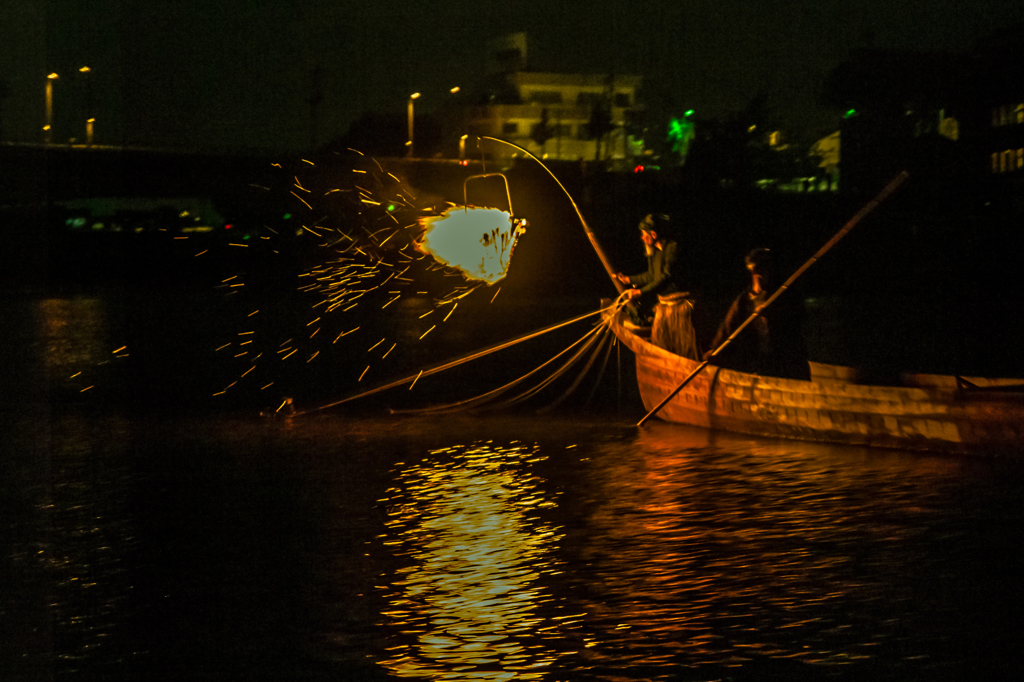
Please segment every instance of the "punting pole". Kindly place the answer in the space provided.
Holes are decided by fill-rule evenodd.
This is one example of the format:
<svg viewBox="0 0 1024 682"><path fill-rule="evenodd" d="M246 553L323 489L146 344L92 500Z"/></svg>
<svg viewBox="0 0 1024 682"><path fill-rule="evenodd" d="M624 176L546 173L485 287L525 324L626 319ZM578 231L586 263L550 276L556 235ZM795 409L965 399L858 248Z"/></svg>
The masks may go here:
<svg viewBox="0 0 1024 682"><path fill-rule="evenodd" d="M882 191L856 214L822 247L796 271L719 346L700 364L666 397L640 420L636 426L641 426L650 418L656 414L694 378L723 350L751 323L815 262L834 246L862 219L898 188L908 177L908 171L903 171L885 186Z"/></svg>
<svg viewBox="0 0 1024 682"><path fill-rule="evenodd" d="M624 290L624 286L615 276L615 272L578 207L576 203L559 179L543 163L540 159L524 148L501 139L483 136L478 139L490 140L508 145L524 153L537 162L555 181L567 196L575 211L591 244L617 291L620 295Z"/></svg>

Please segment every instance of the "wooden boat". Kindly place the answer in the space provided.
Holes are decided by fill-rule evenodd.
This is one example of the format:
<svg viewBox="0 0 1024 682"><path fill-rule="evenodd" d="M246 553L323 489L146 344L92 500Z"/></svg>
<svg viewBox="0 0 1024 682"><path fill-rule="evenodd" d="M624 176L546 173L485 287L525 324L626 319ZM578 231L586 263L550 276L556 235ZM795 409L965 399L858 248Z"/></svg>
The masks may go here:
<svg viewBox="0 0 1024 682"><path fill-rule="evenodd" d="M752 435L942 452L1002 454L1024 454L1024 379L999 379L919 374L903 376L903 386L864 385L856 383L856 373L852 368L811 362L811 381L759 376L709 365L655 415L664 421ZM635 354L638 386L645 407L649 412L682 383L700 363L669 352L652 344L639 330L628 328L622 311L605 315L613 333Z"/></svg>

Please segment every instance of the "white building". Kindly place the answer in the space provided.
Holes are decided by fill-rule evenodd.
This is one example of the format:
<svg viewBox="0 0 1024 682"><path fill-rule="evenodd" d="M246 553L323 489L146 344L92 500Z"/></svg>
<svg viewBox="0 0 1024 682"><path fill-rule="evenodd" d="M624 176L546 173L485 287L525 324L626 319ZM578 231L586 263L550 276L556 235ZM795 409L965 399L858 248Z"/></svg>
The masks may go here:
<svg viewBox="0 0 1024 682"><path fill-rule="evenodd" d="M469 113L469 131L471 135L488 136L505 140L524 148L541 158L574 161L606 161L612 168L627 168L644 152L643 140L627 134L627 124L641 109L636 99L642 80L640 76L621 76L567 74L515 71L503 75L511 89L517 93L520 104L491 104L475 107ZM590 139L589 125L596 108L603 108L610 116L609 131L599 139ZM536 143L533 133L545 116L550 137L542 146ZM495 156L508 158L516 155L515 149L507 148L503 151L495 150Z"/></svg>

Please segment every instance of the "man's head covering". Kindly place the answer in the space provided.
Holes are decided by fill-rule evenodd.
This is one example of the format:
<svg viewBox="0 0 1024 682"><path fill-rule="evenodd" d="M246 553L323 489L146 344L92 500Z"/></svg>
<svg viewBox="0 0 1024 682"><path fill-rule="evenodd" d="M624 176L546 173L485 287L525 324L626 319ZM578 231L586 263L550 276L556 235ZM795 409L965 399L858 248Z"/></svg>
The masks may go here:
<svg viewBox="0 0 1024 682"><path fill-rule="evenodd" d="M647 217L650 217L652 225L649 229L657 233L660 239L665 240L673 235L673 226L670 218L667 214L661 213L652 213ZM648 231L642 220L639 227L642 231Z"/></svg>
<svg viewBox="0 0 1024 682"><path fill-rule="evenodd" d="M744 259L745 263L754 273L765 276L769 275L773 268L773 255L769 248L757 247L748 252Z"/></svg>

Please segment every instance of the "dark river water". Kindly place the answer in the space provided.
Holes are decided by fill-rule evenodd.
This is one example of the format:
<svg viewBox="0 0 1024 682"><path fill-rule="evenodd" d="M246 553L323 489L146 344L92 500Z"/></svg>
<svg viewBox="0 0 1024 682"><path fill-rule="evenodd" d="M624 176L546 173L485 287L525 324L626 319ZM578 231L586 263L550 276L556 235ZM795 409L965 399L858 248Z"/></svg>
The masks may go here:
<svg viewBox="0 0 1024 682"><path fill-rule="evenodd" d="M406 678L440 680L959 680L1010 677L1024 639L1022 575L1024 464L1008 459L939 457L893 451L740 437L653 422L634 427L643 410L629 382L629 358L612 356L607 366L614 388L594 390L589 405L571 404L538 415L530 409L465 414L393 414L384 409L459 397L523 366L522 356L438 385L401 386L396 397L308 412L352 391L379 363L348 355L318 373L263 378L236 398L223 388L241 373L217 350L220 335L238 333L214 302L173 296L151 299L109 292L79 297L10 297L3 303L2 481L3 574L0 607L0 678L7 680L380 680ZM513 335L515 314L496 315L493 333L449 343L452 351ZM413 354L374 380L402 375L426 358ZM542 361L567 344L560 340L527 356ZM421 319L414 303L405 316Z"/></svg>

